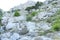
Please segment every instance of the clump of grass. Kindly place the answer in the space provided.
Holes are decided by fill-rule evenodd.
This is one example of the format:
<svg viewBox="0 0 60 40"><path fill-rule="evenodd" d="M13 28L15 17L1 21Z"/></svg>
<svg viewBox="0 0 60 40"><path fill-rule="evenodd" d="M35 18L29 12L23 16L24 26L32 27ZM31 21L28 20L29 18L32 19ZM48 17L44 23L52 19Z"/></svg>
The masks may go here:
<svg viewBox="0 0 60 40"><path fill-rule="evenodd" d="M59 31L60 31L60 9L58 10L57 11L53 16L52 16L47 19L47 21L49 24L50 22L52 26L51 29L52 32Z"/></svg>
<svg viewBox="0 0 60 40"><path fill-rule="evenodd" d="M31 21L32 20L32 16L31 15L27 15L27 17L26 21Z"/></svg>
<svg viewBox="0 0 60 40"><path fill-rule="evenodd" d="M33 17L34 16L38 13L36 12L32 12L30 15Z"/></svg>
<svg viewBox="0 0 60 40"><path fill-rule="evenodd" d="M1 9L0 10L0 27L2 25L1 20L2 22L3 13Z"/></svg>
<svg viewBox="0 0 60 40"><path fill-rule="evenodd" d="M54 22L52 24L52 30L56 31L60 31L60 10L58 10L55 15L54 17L53 15Z"/></svg>
<svg viewBox="0 0 60 40"><path fill-rule="evenodd" d="M60 31L60 20L58 21L54 21L56 22L52 25L52 29L55 31Z"/></svg>
<svg viewBox="0 0 60 40"><path fill-rule="evenodd" d="M27 15L27 17L26 21L31 21L32 20L32 16L33 17L38 13L36 12L32 12L32 13Z"/></svg>
<svg viewBox="0 0 60 40"><path fill-rule="evenodd" d="M19 17L17 16L21 16L20 15L19 11L16 10L14 14L14 16Z"/></svg>

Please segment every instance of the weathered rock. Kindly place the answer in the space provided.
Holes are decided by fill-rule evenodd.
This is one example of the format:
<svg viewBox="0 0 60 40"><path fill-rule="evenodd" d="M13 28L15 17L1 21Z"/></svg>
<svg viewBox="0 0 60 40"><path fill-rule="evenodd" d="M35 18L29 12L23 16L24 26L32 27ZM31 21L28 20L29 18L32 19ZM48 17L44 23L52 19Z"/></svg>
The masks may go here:
<svg viewBox="0 0 60 40"><path fill-rule="evenodd" d="M20 35L17 33L13 33L13 34L10 38L10 40L16 40L20 38Z"/></svg>
<svg viewBox="0 0 60 40"><path fill-rule="evenodd" d="M50 38L42 36L38 36L38 37L33 38L33 40L53 40Z"/></svg>
<svg viewBox="0 0 60 40"><path fill-rule="evenodd" d="M19 34L23 35L29 32L30 31L26 28L28 27L24 27L20 30Z"/></svg>
<svg viewBox="0 0 60 40"><path fill-rule="evenodd" d="M52 28L49 26L52 26L45 22L39 22L41 23L37 23L37 26L41 28L41 29L45 31L46 30L50 30Z"/></svg>
<svg viewBox="0 0 60 40"><path fill-rule="evenodd" d="M17 26L16 25L15 23L11 23L11 22L7 24L6 29L7 30L11 29Z"/></svg>
<svg viewBox="0 0 60 40"><path fill-rule="evenodd" d="M1 34L1 38L8 38L12 35L11 34L10 32L6 32L6 33Z"/></svg>
<svg viewBox="0 0 60 40"><path fill-rule="evenodd" d="M0 39L3 40L9 40L11 39L5 38Z"/></svg>
<svg viewBox="0 0 60 40"><path fill-rule="evenodd" d="M29 32L33 32L35 28L35 22L27 22L26 25L29 30Z"/></svg>
<svg viewBox="0 0 60 40"><path fill-rule="evenodd" d="M24 37L23 37L20 39L18 40L32 40L31 37L27 36L26 36Z"/></svg>

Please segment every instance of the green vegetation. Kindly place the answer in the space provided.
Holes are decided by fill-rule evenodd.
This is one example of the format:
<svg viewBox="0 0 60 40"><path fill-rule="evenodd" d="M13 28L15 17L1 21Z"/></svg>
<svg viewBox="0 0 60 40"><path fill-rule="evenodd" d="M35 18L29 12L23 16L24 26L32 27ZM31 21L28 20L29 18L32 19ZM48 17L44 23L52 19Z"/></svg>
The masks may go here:
<svg viewBox="0 0 60 40"><path fill-rule="evenodd" d="M19 10L18 12L16 9L14 16L18 17L19 16L20 16Z"/></svg>
<svg viewBox="0 0 60 40"><path fill-rule="evenodd" d="M36 12L32 12L30 15L33 17L34 16L38 13Z"/></svg>
<svg viewBox="0 0 60 40"><path fill-rule="evenodd" d="M36 5L34 6L40 8L38 7L43 5L43 3L42 2L38 2L35 4Z"/></svg>
<svg viewBox="0 0 60 40"><path fill-rule="evenodd" d="M24 10L27 10L29 12L31 9L31 7L28 7Z"/></svg>
<svg viewBox="0 0 60 40"><path fill-rule="evenodd" d="M42 2L38 2L34 5L36 6L27 7L25 10L29 11L28 12L33 9L35 9L35 10L40 8L38 7L43 5L43 3Z"/></svg>
<svg viewBox="0 0 60 40"><path fill-rule="evenodd" d="M32 16L31 15L27 15L27 17L26 21L31 21L32 20Z"/></svg>
<svg viewBox="0 0 60 40"><path fill-rule="evenodd" d="M54 2L53 4L52 2L52 5L56 5L57 3L58 2Z"/></svg>
<svg viewBox="0 0 60 40"><path fill-rule="evenodd" d="M56 31L60 31L60 10L58 10L54 16L52 18L52 30Z"/></svg>
<svg viewBox="0 0 60 40"><path fill-rule="evenodd" d="M10 11L7 11L7 13L10 13Z"/></svg>
<svg viewBox="0 0 60 40"><path fill-rule="evenodd" d="M0 10L0 27L2 25L1 21L2 19L3 13L1 9Z"/></svg>
<svg viewBox="0 0 60 40"><path fill-rule="evenodd" d="M36 12L32 12L32 13L27 15L27 21L31 21L32 20L32 16L33 17L38 13Z"/></svg>
<svg viewBox="0 0 60 40"><path fill-rule="evenodd" d="M16 10L19 11L21 10L19 9L17 9L13 10L12 8L12 13L16 11Z"/></svg>
<svg viewBox="0 0 60 40"><path fill-rule="evenodd" d="M60 31L60 14L58 17L58 14L55 18L54 23L52 25L52 29L56 31Z"/></svg>
<svg viewBox="0 0 60 40"><path fill-rule="evenodd" d="M49 23L52 23L52 26L51 31L60 31L60 9L58 10L57 11L53 16L52 16L47 19L48 24Z"/></svg>
<svg viewBox="0 0 60 40"><path fill-rule="evenodd" d="M48 4L52 3L54 1L48 1Z"/></svg>
<svg viewBox="0 0 60 40"><path fill-rule="evenodd" d="M54 23L52 27L53 30L56 31L60 31L60 23L58 22L59 23Z"/></svg>

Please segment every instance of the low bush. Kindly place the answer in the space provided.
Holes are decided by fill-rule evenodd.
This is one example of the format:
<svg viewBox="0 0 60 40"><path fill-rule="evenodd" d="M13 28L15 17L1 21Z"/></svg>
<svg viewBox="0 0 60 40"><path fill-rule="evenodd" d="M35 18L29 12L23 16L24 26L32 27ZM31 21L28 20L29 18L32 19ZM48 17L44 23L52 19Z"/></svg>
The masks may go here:
<svg viewBox="0 0 60 40"><path fill-rule="evenodd" d="M32 16L33 17L38 13L36 12L32 12L32 13L27 15L27 21L31 21L32 20Z"/></svg>
<svg viewBox="0 0 60 40"><path fill-rule="evenodd" d="M18 17L19 15L20 17L20 14L16 9L14 16Z"/></svg>

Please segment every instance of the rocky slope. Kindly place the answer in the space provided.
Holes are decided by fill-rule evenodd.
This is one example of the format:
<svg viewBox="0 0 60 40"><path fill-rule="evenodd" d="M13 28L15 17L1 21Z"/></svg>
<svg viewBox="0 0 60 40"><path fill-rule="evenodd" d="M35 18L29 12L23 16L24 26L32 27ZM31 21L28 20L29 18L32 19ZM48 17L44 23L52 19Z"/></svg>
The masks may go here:
<svg viewBox="0 0 60 40"><path fill-rule="evenodd" d="M28 2L24 4L17 6L11 9L10 11L4 12L1 11L0 14L1 14L0 17L0 40L60 40L60 0L46 0L46 1L42 3L43 2L36 2L38 3L32 2Z"/></svg>

